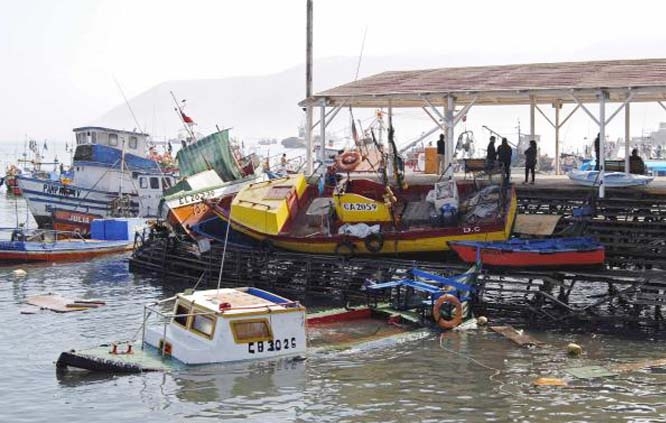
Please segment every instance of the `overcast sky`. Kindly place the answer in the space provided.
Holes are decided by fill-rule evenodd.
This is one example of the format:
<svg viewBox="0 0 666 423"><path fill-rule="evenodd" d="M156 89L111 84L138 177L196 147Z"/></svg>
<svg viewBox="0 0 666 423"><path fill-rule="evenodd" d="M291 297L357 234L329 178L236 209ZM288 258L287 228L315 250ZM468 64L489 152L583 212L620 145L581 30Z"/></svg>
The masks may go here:
<svg viewBox="0 0 666 423"><path fill-rule="evenodd" d="M156 0L0 0L0 84L3 100L1 104L0 142L22 141L26 135L38 139L71 137L71 128L90 122L124 100L113 78L118 81L129 98L165 81L171 80L271 74L304 62L306 0L192 0L188 1ZM538 1L344 0L314 0L314 59L335 56L358 56L364 32L368 28L363 56L420 55L447 55L454 58L476 56L475 64L501 64L523 62L658 57L666 57L666 37L663 32L666 3L657 1L608 2L574 1Z"/></svg>

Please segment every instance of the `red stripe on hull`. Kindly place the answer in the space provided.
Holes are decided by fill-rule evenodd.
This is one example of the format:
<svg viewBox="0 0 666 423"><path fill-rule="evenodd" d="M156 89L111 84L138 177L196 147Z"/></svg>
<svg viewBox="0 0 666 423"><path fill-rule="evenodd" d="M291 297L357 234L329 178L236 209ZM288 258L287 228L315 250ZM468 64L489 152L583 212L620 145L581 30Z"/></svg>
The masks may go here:
<svg viewBox="0 0 666 423"><path fill-rule="evenodd" d="M326 315L318 316L314 316L307 319L307 325L314 326L324 324L328 324L342 321L346 321L370 318L372 313L370 309L364 308L365 309L351 310L347 310L337 313Z"/></svg>
<svg viewBox="0 0 666 423"><path fill-rule="evenodd" d="M117 248L101 250L81 252L57 252L53 253L4 251L0 251L0 262L21 262L25 263L32 262L52 262L75 261L80 261L102 255L124 252L132 248L130 247L117 247Z"/></svg>
<svg viewBox="0 0 666 423"><path fill-rule="evenodd" d="M586 251L568 251L547 253L531 252L516 252L504 250L490 249L481 249L480 257L483 265L495 266L512 267L559 266L573 266L596 265L603 264L605 257L605 249L602 247L598 249ZM468 263L472 263L476 262L477 256L477 247L468 246L452 245L451 247L459 256L464 261Z"/></svg>

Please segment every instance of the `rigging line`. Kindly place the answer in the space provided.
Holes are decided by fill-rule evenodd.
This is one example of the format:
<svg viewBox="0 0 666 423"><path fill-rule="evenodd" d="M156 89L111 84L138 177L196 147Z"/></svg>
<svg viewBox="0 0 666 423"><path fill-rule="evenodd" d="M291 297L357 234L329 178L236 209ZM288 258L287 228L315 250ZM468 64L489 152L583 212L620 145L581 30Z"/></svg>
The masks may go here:
<svg viewBox="0 0 666 423"><path fill-rule="evenodd" d="M489 380L494 382L499 383L498 390L504 394L516 397L524 397L515 393L507 391L503 389L505 383L494 378L498 376L503 372L501 370L485 364L469 356L448 348L443 345L444 333L440 334L439 344L440 348L450 353L452 353L473 363L481 367L495 372L490 376L489 375Z"/></svg>
<svg viewBox="0 0 666 423"><path fill-rule="evenodd" d="M138 130L142 133L144 133L132 108L120 84L116 78L114 74L112 77L113 77L114 81L118 88L130 112Z"/></svg>
<svg viewBox="0 0 666 423"><path fill-rule="evenodd" d="M367 24L364 30L364 33L362 43L356 70L354 81L356 81L358 78L359 73L365 44L368 27Z"/></svg>

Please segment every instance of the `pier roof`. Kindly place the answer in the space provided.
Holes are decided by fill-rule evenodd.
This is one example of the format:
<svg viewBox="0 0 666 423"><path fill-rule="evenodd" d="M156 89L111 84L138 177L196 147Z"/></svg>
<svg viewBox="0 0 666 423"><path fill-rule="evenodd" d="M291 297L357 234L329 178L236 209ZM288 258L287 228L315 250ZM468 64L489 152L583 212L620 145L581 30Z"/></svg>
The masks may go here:
<svg viewBox="0 0 666 423"><path fill-rule="evenodd" d="M477 105L529 105L533 98L536 103L550 103L597 102L600 89L608 92L608 101L625 101L631 91L633 102L666 101L666 59L639 59L552 63L545 63L443 68L405 71L390 71L371 76L318 93L303 101L300 105L320 105L323 100L327 106L384 107L390 102L393 107L423 107L425 99L433 105L445 105L447 95L455 96L456 102L472 102Z"/></svg>

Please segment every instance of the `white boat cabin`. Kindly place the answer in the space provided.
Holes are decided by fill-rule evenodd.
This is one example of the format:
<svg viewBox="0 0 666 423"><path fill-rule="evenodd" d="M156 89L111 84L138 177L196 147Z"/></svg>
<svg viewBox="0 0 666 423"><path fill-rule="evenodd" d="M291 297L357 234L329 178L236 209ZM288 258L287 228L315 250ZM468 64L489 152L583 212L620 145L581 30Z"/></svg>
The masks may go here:
<svg viewBox="0 0 666 423"><path fill-rule="evenodd" d="M76 145L97 144L122 149L124 144L125 152L142 157L146 155L149 147L148 142L149 135L145 133L134 132L100 127L82 127L72 129L76 137Z"/></svg>
<svg viewBox="0 0 666 423"><path fill-rule="evenodd" d="M205 290L192 293L181 293L169 299L146 307L144 322L153 313L165 320L161 325L145 327L144 342L160 350L164 355L168 355L186 364L199 364L275 358L290 355L298 355L306 352L306 309L301 304L256 288L246 287ZM171 301L175 302L171 314L164 314L158 309Z"/></svg>

